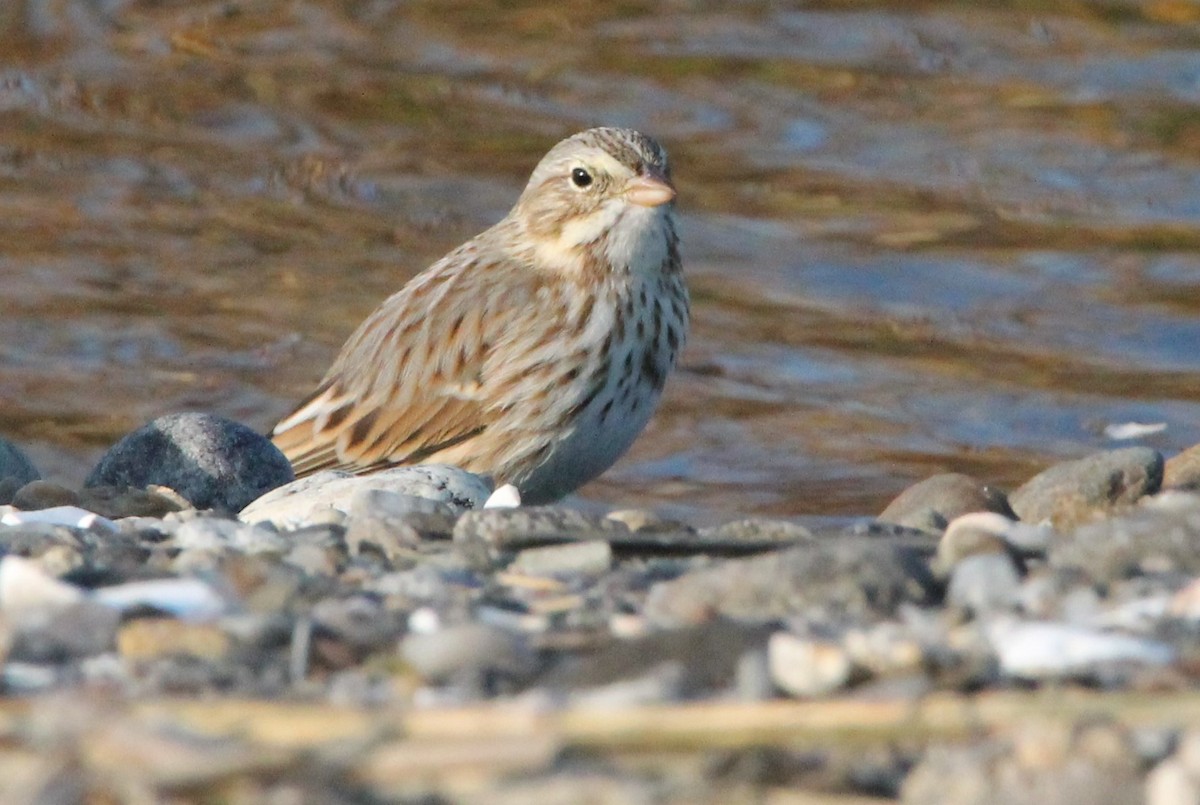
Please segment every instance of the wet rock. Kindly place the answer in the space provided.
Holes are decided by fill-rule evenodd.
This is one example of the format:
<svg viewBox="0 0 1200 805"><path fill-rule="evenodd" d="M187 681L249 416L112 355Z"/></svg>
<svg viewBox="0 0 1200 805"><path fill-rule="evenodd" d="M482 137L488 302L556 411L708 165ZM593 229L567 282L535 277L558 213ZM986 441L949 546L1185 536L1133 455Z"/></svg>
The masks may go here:
<svg viewBox="0 0 1200 805"><path fill-rule="evenodd" d="M1143 497L1157 492L1161 485L1163 474L1163 458L1157 451L1142 447L1132 447L1097 453L1078 460L1058 464L1035 476L1010 495L1009 501L1013 509L1024 522L1037 523L1048 520L1058 529L1063 531L1127 507Z"/></svg>
<svg viewBox="0 0 1200 805"><path fill-rule="evenodd" d="M1124 515L1103 520L1080 528L1056 540L1051 547L1048 557L1051 567L1062 569L1078 569L1096 581L1109 582L1141 574L1168 573L1200 575L1200 494L1173 492L1160 495Z"/></svg>
<svg viewBox="0 0 1200 805"><path fill-rule="evenodd" d="M757 622L815 611L859 617L891 614L902 602L927 603L937 599L937 586L919 552L910 548L873 540L849 539L803 546L747 559L726 560L653 587L646 603L646 615L653 621L663 623L692 623L717 616Z"/></svg>
<svg viewBox="0 0 1200 805"><path fill-rule="evenodd" d="M272 491L245 507L238 516L245 522L269 521L281 528L293 528L309 523L328 509L349 513L358 499L370 490L379 490L401 496L439 503L445 506L424 506L413 503L410 510L440 513L448 509L453 514L481 507L491 493L491 486L484 478L457 468L441 465L417 465L395 468L361 476L340 471L328 470L304 477Z"/></svg>
<svg viewBox="0 0 1200 805"><path fill-rule="evenodd" d="M1163 489L1200 490L1200 445L1195 445L1165 461L1162 485Z"/></svg>
<svg viewBox="0 0 1200 805"><path fill-rule="evenodd" d="M527 549L521 552L510 566L509 570L533 576L597 576L607 571L611 566L613 559L612 549L608 542L601 540L593 540L570 544Z"/></svg>
<svg viewBox="0 0 1200 805"><path fill-rule="evenodd" d="M126 436L105 454L86 480L85 486L145 487L158 484L173 489L198 508L237 512L268 491L294 480L294 475L287 459L267 438L236 422L208 414L184 413L161 417Z"/></svg>
<svg viewBox="0 0 1200 805"><path fill-rule="evenodd" d="M1169 665L1178 657L1169 643L1058 622L1035 621L1025 622L1005 618L988 624L987 635L998 658L1002 672L1012 677L1035 680L1074 678L1090 679L1102 674L1121 671L1130 667L1145 666L1153 667Z"/></svg>
<svg viewBox="0 0 1200 805"><path fill-rule="evenodd" d="M14 444L6 439L0 437L0 480L10 480L19 485L26 485L41 478L40 474L32 462L24 452Z"/></svg>
<svg viewBox="0 0 1200 805"><path fill-rule="evenodd" d="M1004 493L964 474L948 473L933 476L910 486L892 501L876 519L934 533L941 532L954 518L973 512L991 512L1015 518Z"/></svg>
<svg viewBox="0 0 1200 805"><path fill-rule="evenodd" d="M805 698L818 697L832 692L844 686L850 678L852 664L845 650L834 641L805 638L782 632L771 635L767 650L771 678L779 688L791 696Z"/></svg>

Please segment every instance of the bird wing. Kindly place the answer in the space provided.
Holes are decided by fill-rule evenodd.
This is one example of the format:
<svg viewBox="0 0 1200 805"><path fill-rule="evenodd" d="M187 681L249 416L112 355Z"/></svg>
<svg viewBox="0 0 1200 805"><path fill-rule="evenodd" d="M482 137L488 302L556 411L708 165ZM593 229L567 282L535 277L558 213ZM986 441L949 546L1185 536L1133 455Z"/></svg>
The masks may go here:
<svg viewBox="0 0 1200 805"><path fill-rule="evenodd" d="M316 392L273 429L272 437L300 477L323 469L342 469L360 473L396 464L414 463L482 434L501 412L485 397L484 363L497 342L510 341L514 316L536 310L536 288L512 282L512 273L501 290L489 278L511 266L463 268L452 253L382 304L349 339Z"/></svg>

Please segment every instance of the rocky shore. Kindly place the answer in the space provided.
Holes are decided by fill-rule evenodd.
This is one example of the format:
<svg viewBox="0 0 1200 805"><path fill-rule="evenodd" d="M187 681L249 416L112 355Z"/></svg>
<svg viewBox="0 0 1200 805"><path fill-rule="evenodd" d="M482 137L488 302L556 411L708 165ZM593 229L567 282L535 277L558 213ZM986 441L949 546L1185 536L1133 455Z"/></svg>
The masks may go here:
<svg viewBox="0 0 1200 805"><path fill-rule="evenodd" d="M272 444L243 426L201 414L159 419L113 446L80 490L45 482L17 446L0 440L0 732L0 802L590 802L955 803L1200 802L1200 446L1167 459L1144 446L1111 450L1048 468L1008 494L962 474L936 475L908 489L874 519L820 528L753 518L702 529L634 509L594 515L565 507L514 507L484 479L450 467L419 466L359 478L330 472L297 481Z"/></svg>

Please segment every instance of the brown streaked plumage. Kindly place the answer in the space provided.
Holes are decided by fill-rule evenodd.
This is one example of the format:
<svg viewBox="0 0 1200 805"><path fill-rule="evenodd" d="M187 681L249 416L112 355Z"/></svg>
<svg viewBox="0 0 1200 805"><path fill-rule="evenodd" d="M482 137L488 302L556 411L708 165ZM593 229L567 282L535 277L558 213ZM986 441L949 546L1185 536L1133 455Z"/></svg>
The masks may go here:
<svg viewBox="0 0 1200 805"><path fill-rule="evenodd" d="M526 503L552 502L608 468L628 447L649 418L688 333L688 296L680 266L671 180L665 152L654 140L629 129L601 128L584 131L557 144L539 163L515 206L502 221L443 257L388 299L351 335L315 393L276 426L271 436L301 476L328 467L364 473L396 465L429 462L452 464L517 486Z"/></svg>

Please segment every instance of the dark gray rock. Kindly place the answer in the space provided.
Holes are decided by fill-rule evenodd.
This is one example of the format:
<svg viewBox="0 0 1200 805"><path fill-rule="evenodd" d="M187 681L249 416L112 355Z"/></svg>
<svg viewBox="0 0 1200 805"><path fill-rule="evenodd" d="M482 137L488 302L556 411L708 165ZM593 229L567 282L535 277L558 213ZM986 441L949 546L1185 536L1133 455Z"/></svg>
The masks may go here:
<svg viewBox="0 0 1200 805"><path fill-rule="evenodd" d="M910 486L892 501L877 518L878 520L936 533L945 529L949 522L962 515L973 512L991 512L1015 518L1004 493L969 476L957 473L946 473L933 476Z"/></svg>
<svg viewBox="0 0 1200 805"><path fill-rule="evenodd" d="M1078 460L1055 465L1032 478L1008 497L1013 509L1022 520L1033 523L1049 520L1057 529L1064 530L1128 506L1145 496L1157 492L1162 484L1164 459L1157 451L1143 447L1132 447L1097 453Z"/></svg>
<svg viewBox="0 0 1200 805"><path fill-rule="evenodd" d="M140 488L158 484L173 489L198 508L212 508L236 512L268 491L294 480L294 474L286 457L265 437L245 426L227 419L202 413L183 413L161 417L125 437L105 454L85 482L86 486L128 486Z"/></svg>
<svg viewBox="0 0 1200 805"><path fill-rule="evenodd" d="M1051 545L1048 556L1050 567L1081 570L1096 581L1108 582L1139 575L1155 573L1200 574L1200 495L1189 493L1165 493L1128 513L1081 527L1063 536Z"/></svg>
<svg viewBox="0 0 1200 805"><path fill-rule="evenodd" d="M647 617L656 622L670 624L699 622L717 615L747 621L762 621L821 611L831 614L859 617L892 614L902 602L928 603L937 598L937 586L919 550L882 541L849 538L793 548L749 559L727 560L652 587L646 606Z"/></svg>
<svg viewBox="0 0 1200 805"><path fill-rule="evenodd" d="M11 479L18 485L23 485L40 479L41 475L26 454L17 446L4 438L0 438L0 480Z"/></svg>

